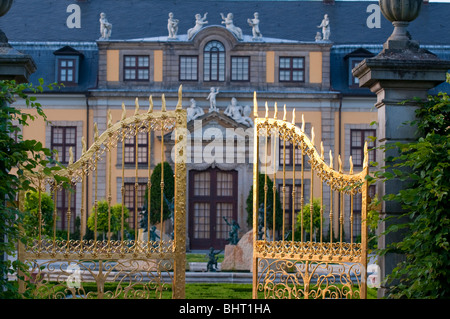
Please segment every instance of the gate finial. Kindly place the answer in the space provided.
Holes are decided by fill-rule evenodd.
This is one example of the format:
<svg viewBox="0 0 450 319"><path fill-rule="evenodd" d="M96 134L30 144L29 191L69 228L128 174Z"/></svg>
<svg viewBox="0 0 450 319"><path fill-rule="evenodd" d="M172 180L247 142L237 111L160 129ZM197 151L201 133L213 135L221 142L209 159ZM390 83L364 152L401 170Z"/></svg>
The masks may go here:
<svg viewBox="0 0 450 319"><path fill-rule="evenodd" d="M166 112L166 105L165 96L163 93L162 98L162 105L161 110L162 112Z"/></svg>
<svg viewBox="0 0 450 319"><path fill-rule="evenodd" d="M265 115L266 120L268 117L268 104L266 100L265 105L265 112L266 110Z"/></svg>
<svg viewBox="0 0 450 319"><path fill-rule="evenodd" d="M329 152L330 160L330 168L333 169L333 158L331 148Z"/></svg>
<svg viewBox="0 0 450 319"><path fill-rule="evenodd" d="M284 110L283 121L286 121L286 104L284 104Z"/></svg>
<svg viewBox="0 0 450 319"><path fill-rule="evenodd" d="M349 174L353 174L353 165L352 156L350 156L349 159L350 169Z"/></svg>
<svg viewBox="0 0 450 319"><path fill-rule="evenodd" d="M152 113L153 111L153 104L152 95L150 95L149 98L149 104L148 113Z"/></svg>
<svg viewBox="0 0 450 319"><path fill-rule="evenodd" d="M112 114L110 109L108 109L108 125L107 125L109 129L112 125Z"/></svg>
<svg viewBox="0 0 450 319"><path fill-rule="evenodd" d="M292 112L292 124L295 125L295 107Z"/></svg>
<svg viewBox="0 0 450 319"><path fill-rule="evenodd" d="M86 143L85 138L83 135L81 140L82 146L82 154L86 153Z"/></svg>
<svg viewBox="0 0 450 319"><path fill-rule="evenodd" d="M342 163L340 153L338 156L339 171L339 173L340 173L344 172L342 170Z"/></svg>
<svg viewBox="0 0 450 319"><path fill-rule="evenodd" d="M98 131L98 127L96 121L94 124L94 141L97 141L99 136Z"/></svg>
<svg viewBox="0 0 450 319"><path fill-rule="evenodd" d="M321 159L324 160L324 151L323 142L322 140L320 145L321 151Z"/></svg>
<svg viewBox="0 0 450 319"><path fill-rule="evenodd" d="M254 91L253 101L254 107L254 117L257 118L258 116L258 107L257 102L256 91Z"/></svg>
<svg viewBox="0 0 450 319"><path fill-rule="evenodd" d="M363 168L369 167L368 166L369 161L368 150L368 144L366 140L364 147L364 151Z"/></svg>
<svg viewBox="0 0 450 319"><path fill-rule="evenodd" d="M178 91L178 101L176 106L176 110L182 109L182 85L180 85Z"/></svg>
<svg viewBox="0 0 450 319"><path fill-rule="evenodd" d="M304 134L305 130L305 127L304 114L302 114L302 123L301 130Z"/></svg>
<svg viewBox="0 0 450 319"><path fill-rule="evenodd" d="M314 127L311 127L311 143L314 147L314 137L315 139Z"/></svg>
<svg viewBox="0 0 450 319"><path fill-rule="evenodd" d="M74 160L73 150L71 146L69 149L69 160L68 164L69 166L73 164Z"/></svg>
<svg viewBox="0 0 450 319"><path fill-rule="evenodd" d="M138 97L136 97L135 102L135 112L134 114L135 116L138 115L139 109L139 104Z"/></svg>
<svg viewBox="0 0 450 319"><path fill-rule="evenodd" d="M274 119L277 119L278 111L277 106L277 102L275 102L274 107Z"/></svg>
<svg viewBox="0 0 450 319"><path fill-rule="evenodd" d="M126 117L126 108L124 103L122 101L122 113L121 120L124 120Z"/></svg>

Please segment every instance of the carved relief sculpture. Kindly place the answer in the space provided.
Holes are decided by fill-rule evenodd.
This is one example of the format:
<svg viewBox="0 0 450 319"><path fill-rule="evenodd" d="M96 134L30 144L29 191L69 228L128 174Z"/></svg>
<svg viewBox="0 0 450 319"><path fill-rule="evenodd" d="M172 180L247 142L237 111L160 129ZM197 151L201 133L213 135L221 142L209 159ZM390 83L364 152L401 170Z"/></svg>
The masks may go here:
<svg viewBox="0 0 450 319"><path fill-rule="evenodd" d="M200 14L196 14L195 16L196 20L195 24L196 23L194 27L189 29L187 32L188 40L191 40L195 35L197 33L202 29L205 24L208 24L208 21L205 21L207 16L207 14L206 12L202 18Z"/></svg>
<svg viewBox="0 0 450 319"><path fill-rule="evenodd" d="M253 122L249 116L251 112L251 108L248 106L243 107L237 104L237 100L233 97L231 100L231 104L227 106L226 111L225 109L224 114L231 118L238 123L240 123L248 126L251 127L253 126Z"/></svg>

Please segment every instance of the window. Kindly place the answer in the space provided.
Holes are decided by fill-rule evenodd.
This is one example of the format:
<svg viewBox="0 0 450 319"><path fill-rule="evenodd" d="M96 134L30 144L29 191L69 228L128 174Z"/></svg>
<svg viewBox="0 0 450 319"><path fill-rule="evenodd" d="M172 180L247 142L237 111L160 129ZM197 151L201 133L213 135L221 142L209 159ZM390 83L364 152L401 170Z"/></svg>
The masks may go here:
<svg viewBox="0 0 450 319"><path fill-rule="evenodd" d="M353 68L357 66L359 63L363 61L363 58L351 58L350 61L349 66L350 64L349 77L349 85L352 87L359 87L359 80L357 77L353 76L352 72Z"/></svg>
<svg viewBox="0 0 450 319"><path fill-rule="evenodd" d="M136 192L135 183L124 183L124 201L123 199L124 205L129 209L129 215L128 222L131 229L135 229L136 207ZM138 217L137 215L138 229L139 227L139 216L143 209L144 205L145 195L145 191L147 187L147 183L138 183L137 192L137 203Z"/></svg>
<svg viewBox="0 0 450 319"><path fill-rule="evenodd" d="M352 160L355 167L360 167L363 165L364 153L364 145L367 140L369 149L376 147L375 146L375 142L370 139L369 140L369 136L376 136L376 130L368 129L369 130L359 129L351 129L350 132L351 136L350 140L351 148L350 146L351 152ZM376 161L375 151L369 151L369 161Z"/></svg>
<svg viewBox="0 0 450 319"><path fill-rule="evenodd" d="M138 149L137 150L138 164L148 164L148 132L139 132L137 138L137 145ZM136 137L125 138L125 151L124 164L136 164Z"/></svg>
<svg viewBox="0 0 450 319"><path fill-rule="evenodd" d="M304 57L280 57L279 64L279 82L304 82Z"/></svg>
<svg viewBox="0 0 450 319"><path fill-rule="evenodd" d="M51 149L58 151L59 161L63 164L67 164L69 161L69 150L71 146L72 148L74 159L75 162L76 158L76 127L55 126L51 128Z"/></svg>
<svg viewBox="0 0 450 319"><path fill-rule="evenodd" d="M225 81L225 49L222 43L214 40L207 43L204 49L204 81Z"/></svg>
<svg viewBox="0 0 450 319"><path fill-rule="evenodd" d="M197 81L198 79L198 57L196 56L180 56L179 73L179 78L180 80L189 81Z"/></svg>
<svg viewBox="0 0 450 319"><path fill-rule="evenodd" d="M288 165L292 165L294 161L294 157L293 146L289 141L286 141L286 146L283 145L284 141L280 139L279 143L279 166L283 166L283 161L287 166ZM296 145L295 150L295 165L297 166L301 166L302 160L302 152L298 145ZM305 157L304 162L305 167L306 167L307 157L306 159ZM285 153L285 157L284 162L283 160L284 156L284 151Z"/></svg>
<svg viewBox="0 0 450 319"><path fill-rule="evenodd" d="M123 72L125 81L149 81L149 56L134 56L128 55L124 57L124 65Z"/></svg>
<svg viewBox="0 0 450 319"><path fill-rule="evenodd" d="M292 230L292 205L294 205L295 217L297 217L300 212L302 207L301 203L302 195L302 189L301 184L295 184L295 193L293 198L293 184L285 184L285 195L283 198L283 185L278 183L278 191L280 198L281 204L281 208L283 208L283 201L284 199L285 223L285 230ZM306 185L308 181L306 179L303 190L304 206L310 201L309 189ZM297 220L294 220L295 225L297 225Z"/></svg>
<svg viewBox="0 0 450 319"><path fill-rule="evenodd" d="M234 81L249 81L249 70L250 58L248 57L240 57L234 56L236 57L231 57L231 80Z"/></svg>
<svg viewBox="0 0 450 319"><path fill-rule="evenodd" d="M59 60L58 58L58 82L60 82L66 84L76 84L76 59L64 59L60 58Z"/></svg>

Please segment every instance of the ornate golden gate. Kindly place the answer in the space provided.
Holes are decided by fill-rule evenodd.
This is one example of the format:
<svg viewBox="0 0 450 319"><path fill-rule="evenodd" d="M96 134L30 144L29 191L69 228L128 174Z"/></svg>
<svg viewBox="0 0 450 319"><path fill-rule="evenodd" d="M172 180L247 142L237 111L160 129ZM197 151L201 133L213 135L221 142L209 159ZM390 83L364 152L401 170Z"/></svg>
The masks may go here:
<svg viewBox="0 0 450 319"><path fill-rule="evenodd" d="M19 288L22 293L29 288L37 298L161 298L164 291L172 288L172 298L185 298L185 221L186 183L185 149L186 143L186 110L182 110L181 86L179 87L177 109L170 111L166 110L166 102L163 94L161 111L154 111L151 96L148 111L140 114L137 98L134 116L127 118L124 103L121 120L113 125L111 113L108 114L107 130L99 136L96 123L94 143L87 151L83 140L83 150L81 158L74 163L72 156L66 169L56 173L68 180L69 190L74 189L81 184L81 205L79 216L85 221L88 207L85 194L87 187L93 187L94 240L70 239L70 231L67 231L67 238L62 240L56 236L56 204L53 216L53 238L42 235L43 221L41 207L41 194L49 188L55 201L63 186L60 179L41 174L30 177L38 190L39 195L38 224L38 237L30 244L19 243L19 259L29 265L29 281L19 280ZM148 180L147 187L159 187L161 192L160 223L160 240L143 240L138 237L138 198L137 194L138 182L138 134L148 134L148 142L151 144L152 132L161 132L161 163L165 162L164 151L164 134L171 132L175 133L174 210L174 239L164 239L163 216L164 194L164 165L161 165L161 182L156 185L151 185L151 147L148 145ZM135 137L135 212L134 239L125 239L124 228L124 204L120 216L113 217L120 220L120 237L116 240L111 239L112 207L112 181L113 155L118 143L122 144L121 168L122 166L121 193L123 202L124 196L125 164L125 140ZM98 240L98 222L99 215L98 180L99 162L106 158L107 185L108 221L107 239ZM70 225L74 214L71 210L71 196L68 196L67 225ZM91 292L85 287L87 282L94 282L94 288ZM88 175L92 176L92 186L88 182ZM152 227L148 216L148 233ZM150 213L150 193L147 206ZM81 239L87 229L81 229ZM19 273L19 278L25 274Z"/></svg>
<svg viewBox="0 0 450 319"><path fill-rule="evenodd" d="M366 298L367 236L366 216L367 212L368 184L365 178L368 174L368 159L367 142L364 149L363 171L353 175L353 164L350 156L349 174L344 174L340 156L338 170L333 169L332 153L330 149L330 165L324 162L323 142L319 154L315 147L314 136L314 128L311 128L311 139L306 135L303 115L301 129L295 125L295 109L292 114L292 123L286 121L286 106L282 120L277 119L277 107L275 103L274 117L269 119L267 103L265 118L259 118L256 93L254 99L254 111L255 123L254 127L253 214L253 299L262 294L266 298ZM292 225L287 225L284 215L277 241L276 223L276 179L280 185L280 195L283 214L288 199L292 204ZM315 196L320 197L320 216L314 217L314 205L305 205L305 200L312 204ZM273 205L270 206L268 177L273 178ZM305 198L305 181L309 177L309 198ZM286 184L300 185L300 190L293 185L291 194L286 192ZM259 173L264 174L264 184L260 185ZM291 166L287 165L287 152L290 152ZM355 218L357 208L361 214L360 221ZM313 224L314 218L320 219L319 226ZM300 229L300 235L295 235L295 228ZM295 162L301 162L301 168L296 167ZM295 221L300 213L300 225ZM360 233L356 232L355 226L360 226ZM360 234L360 242L353 239ZM289 227L291 230L290 239L287 233ZM305 225L304 219L310 221L309 225ZM305 168L308 159L310 169ZM324 226L327 220L329 229ZM261 200L258 194L264 194ZM360 206L354 208L360 200ZM263 187L263 193L258 189Z"/></svg>

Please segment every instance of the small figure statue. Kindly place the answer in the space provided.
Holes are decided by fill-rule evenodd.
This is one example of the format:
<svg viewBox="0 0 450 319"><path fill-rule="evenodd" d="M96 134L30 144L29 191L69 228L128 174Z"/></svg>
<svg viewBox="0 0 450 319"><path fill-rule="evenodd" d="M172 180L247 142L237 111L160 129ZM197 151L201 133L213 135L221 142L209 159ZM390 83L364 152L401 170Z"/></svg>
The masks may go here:
<svg viewBox="0 0 450 319"><path fill-rule="evenodd" d="M210 105L209 112L217 112L216 101L216 96L219 92L219 88L217 88L211 87L210 92L207 98L206 99L210 101Z"/></svg>
<svg viewBox="0 0 450 319"><path fill-rule="evenodd" d="M233 97L231 100L231 104L227 106L227 107L224 112L224 114L228 116L234 120L238 123L241 123L250 127L252 127L253 123L249 116L251 113L251 109L248 105L244 108L242 108L242 106L237 105L237 100Z"/></svg>
<svg viewBox="0 0 450 319"><path fill-rule="evenodd" d="M172 12L170 12L169 15L167 29L168 27L168 39L176 39L177 37L178 28L179 20L173 18L174 16Z"/></svg>
<svg viewBox="0 0 450 319"><path fill-rule="evenodd" d="M259 16L258 12L255 12L254 14L254 18L252 19L247 19L248 24L252 27L253 40L258 40L262 38L262 35L259 28Z"/></svg>
<svg viewBox="0 0 450 319"><path fill-rule="evenodd" d="M322 40L322 37L321 32L317 32L315 37L315 41L317 42Z"/></svg>
<svg viewBox="0 0 450 319"><path fill-rule="evenodd" d="M222 20L222 24L225 24L226 28L233 34L235 35L238 40L242 40L243 38L242 30L238 27L235 26L233 22L233 15L232 13L228 13L226 17L222 14L224 13L220 13Z"/></svg>
<svg viewBox="0 0 450 319"><path fill-rule="evenodd" d="M217 265L218 257L215 257L223 251L217 251L215 252L213 247L210 247L210 251L208 255L207 256L209 259L207 265L207 271L214 272L218 271L217 270Z"/></svg>
<svg viewBox="0 0 450 319"><path fill-rule="evenodd" d="M229 233L229 238L226 240L228 241L230 245L237 245L237 244L239 241L238 235L238 231L240 228L239 224L234 220L230 224L225 216L224 215L223 218L227 224L228 225L232 227Z"/></svg>
<svg viewBox="0 0 450 319"><path fill-rule="evenodd" d="M194 27L189 29L188 30L187 32L188 40L191 40L195 35L197 33L202 29L205 24L208 24L208 21L205 21L208 13L206 12L202 18L200 14L196 14L195 17L196 19L196 23Z"/></svg>
<svg viewBox="0 0 450 319"><path fill-rule="evenodd" d="M108 22L107 17L106 19L106 14L102 12L101 14L100 12L100 20L99 18L100 26L100 31L101 35L100 40L107 40L110 38L112 31L112 24Z"/></svg>
<svg viewBox="0 0 450 319"><path fill-rule="evenodd" d="M194 98L190 99L191 103L190 107L187 108L187 122L191 121L191 120L195 119L204 114L204 113L203 109L197 106Z"/></svg>
<svg viewBox="0 0 450 319"><path fill-rule="evenodd" d="M153 225L150 230L150 232L149 237L150 241L155 241L161 237L156 233L156 226Z"/></svg>
<svg viewBox="0 0 450 319"><path fill-rule="evenodd" d="M326 15L325 13L324 18L321 23L318 27L318 28L322 28L322 30L323 40L327 41L329 40L330 32L330 28L329 19L327 13Z"/></svg>

